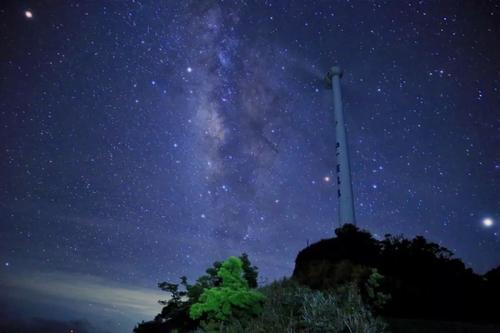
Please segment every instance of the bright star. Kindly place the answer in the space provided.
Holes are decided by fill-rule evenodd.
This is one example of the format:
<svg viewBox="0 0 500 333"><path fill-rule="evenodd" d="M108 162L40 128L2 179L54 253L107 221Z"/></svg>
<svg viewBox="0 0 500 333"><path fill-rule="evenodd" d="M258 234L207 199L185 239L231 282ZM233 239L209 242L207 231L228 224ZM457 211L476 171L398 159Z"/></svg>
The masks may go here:
<svg viewBox="0 0 500 333"><path fill-rule="evenodd" d="M33 14L30 10L26 10L28 11L24 11L26 12L24 13L26 18L31 19L33 18Z"/></svg>
<svg viewBox="0 0 500 333"><path fill-rule="evenodd" d="M331 178L329 176L325 176L324 179L325 182L330 182Z"/></svg>
<svg viewBox="0 0 500 333"><path fill-rule="evenodd" d="M488 227L489 227L493 226L494 222L493 219L489 218L484 218L482 221L483 226Z"/></svg>
<svg viewBox="0 0 500 333"><path fill-rule="evenodd" d="M187 72L190 73L192 72L192 68L191 67L187 67Z"/></svg>

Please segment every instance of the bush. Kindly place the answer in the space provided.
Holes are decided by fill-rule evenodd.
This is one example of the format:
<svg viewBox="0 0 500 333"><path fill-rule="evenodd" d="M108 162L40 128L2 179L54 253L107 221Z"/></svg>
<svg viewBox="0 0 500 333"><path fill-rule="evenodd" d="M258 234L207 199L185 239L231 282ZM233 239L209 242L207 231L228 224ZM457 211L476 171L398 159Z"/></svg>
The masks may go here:
<svg viewBox="0 0 500 333"><path fill-rule="evenodd" d="M228 332L265 333L269 332L284 333L293 333L297 332L310 333L378 333L387 332L385 323L373 316L368 306L364 304L356 286L352 285L347 285L335 292L330 293L315 291L297 284L293 279L282 279L259 289L266 297L261 315L249 322L247 326L243 327L237 323L232 323L226 327Z"/></svg>
<svg viewBox="0 0 500 333"><path fill-rule="evenodd" d="M336 293L325 293L317 291L313 291L305 295L302 316L305 328L307 332L328 332L335 333L339 332L360 333L377 333L386 331L386 325L380 320L375 318L369 310L363 303L360 295L357 289L353 286L349 286Z"/></svg>
<svg viewBox="0 0 500 333"><path fill-rule="evenodd" d="M289 279L282 279L284 280L274 282L266 286L259 289L266 297L261 315L257 318L251 321L245 332L297 332L301 325L301 309L304 296L309 290L301 286L294 281Z"/></svg>
<svg viewBox="0 0 500 333"><path fill-rule="evenodd" d="M217 274L222 281L220 285L216 287L205 289L200 297L199 301L191 306L189 314L193 320L202 319L202 326L205 330L217 332L222 331L225 326L230 322L235 321L243 325L252 318L260 314L262 307L261 305L265 298L261 293L250 290L248 283L243 274L244 274L242 261L236 257L229 257L222 265Z"/></svg>
<svg viewBox="0 0 500 333"><path fill-rule="evenodd" d="M189 284L186 277L182 276L180 284L165 282L158 283L158 287L169 294L170 299L158 302L164 306L160 313L151 321L139 323L134 329L134 333L156 333L173 332L178 331L179 333L192 332L200 326L200 320L193 320L189 315L189 311L192 305L198 302L205 290L220 286L222 282L222 278L218 274L222 266L222 262L216 261L213 265L206 270L206 274L199 277L193 285ZM243 276L250 289L257 286L258 271L256 266L252 266L247 254L243 253L239 258L243 272Z"/></svg>

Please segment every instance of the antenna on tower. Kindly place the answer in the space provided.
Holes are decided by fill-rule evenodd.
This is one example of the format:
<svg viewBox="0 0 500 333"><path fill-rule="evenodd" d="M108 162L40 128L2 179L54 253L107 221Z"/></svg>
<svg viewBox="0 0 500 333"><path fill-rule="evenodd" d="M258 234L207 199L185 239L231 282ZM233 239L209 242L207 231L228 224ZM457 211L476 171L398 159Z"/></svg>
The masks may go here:
<svg viewBox="0 0 500 333"><path fill-rule="evenodd" d="M334 66L327 73L324 81L327 88L333 90L334 114L336 137L336 147L335 149L337 162L336 169L338 190L337 192L339 200L339 223L341 226L348 223L356 225L354 209L354 201L352 187L350 165L346 131L345 126L342 102L340 82L343 72L340 67Z"/></svg>

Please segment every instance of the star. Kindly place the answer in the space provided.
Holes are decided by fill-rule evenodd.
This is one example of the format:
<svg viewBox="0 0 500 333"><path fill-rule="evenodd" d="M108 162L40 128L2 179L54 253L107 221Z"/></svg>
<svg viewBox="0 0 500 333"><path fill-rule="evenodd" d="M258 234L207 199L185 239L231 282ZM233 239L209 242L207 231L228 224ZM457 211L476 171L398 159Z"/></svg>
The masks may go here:
<svg viewBox="0 0 500 333"><path fill-rule="evenodd" d="M482 221L483 226L488 228L493 226L494 224L494 222L492 218L486 217L488 218L484 218Z"/></svg>
<svg viewBox="0 0 500 333"><path fill-rule="evenodd" d="M32 19L33 18L33 14L31 10L26 10L24 13L25 17L29 19Z"/></svg>

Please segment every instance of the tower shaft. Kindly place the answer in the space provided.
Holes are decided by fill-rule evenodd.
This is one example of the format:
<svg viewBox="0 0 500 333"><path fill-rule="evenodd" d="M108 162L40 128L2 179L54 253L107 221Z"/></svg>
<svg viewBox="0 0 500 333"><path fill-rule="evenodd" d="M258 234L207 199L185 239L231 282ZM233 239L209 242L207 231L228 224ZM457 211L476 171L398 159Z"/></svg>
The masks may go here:
<svg viewBox="0 0 500 333"><path fill-rule="evenodd" d="M342 75L342 70L338 67L334 67L328 72L326 80L327 84L333 89L334 113L336 136L336 150L335 148L337 162L336 169L338 190L339 208L339 223L342 225L347 223L356 224L355 217L353 192L352 188L350 164L348 146L344 118L341 92L340 79Z"/></svg>

